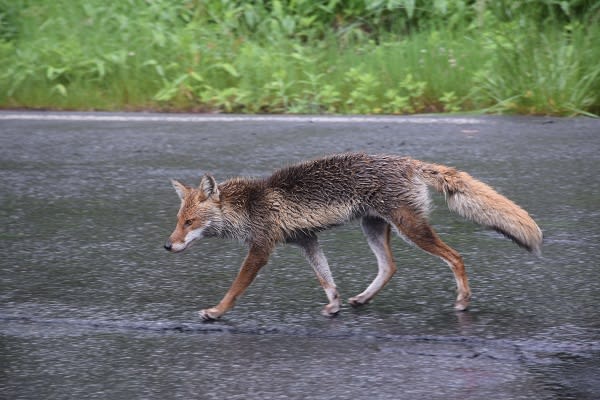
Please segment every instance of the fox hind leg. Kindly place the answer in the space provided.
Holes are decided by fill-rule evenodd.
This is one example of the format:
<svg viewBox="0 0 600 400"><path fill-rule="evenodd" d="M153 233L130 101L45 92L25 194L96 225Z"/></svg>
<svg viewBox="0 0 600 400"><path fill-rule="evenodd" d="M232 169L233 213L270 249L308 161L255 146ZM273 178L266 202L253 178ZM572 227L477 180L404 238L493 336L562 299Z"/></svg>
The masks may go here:
<svg viewBox="0 0 600 400"><path fill-rule="evenodd" d="M340 311L340 298L331 272L326 258L315 235L307 236L294 240L294 243L301 247L305 257L315 272L319 281L327 296L329 303L323 309L321 313L325 316L334 316Z"/></svg>
<svg viewBox="0 0 600 400"><path fill-rule="evenodd" d="M375 278L369 286L361 293L349 299L349 303L353 306L357 307L368 303L384 286L391 278L397 270L392 254L390 246L390 225L383 219L376 217L364 216L361 221L362 230L372 251L376 255L378 266L378 272Z"/></svg>
<svg viewBox="0 0 600 400"><path fill-rule="evenodd" d="M455 309L461 311L467 309L471 295L471 293L465 269L463 260L459 253L443 242L424 217L419 213L407 208L398 208L392 214L392 221L402 237L406 240L415 244L423 250L440 258L446 262L450 267L454 275L456 281L458 294L455 304Z"/></svg>

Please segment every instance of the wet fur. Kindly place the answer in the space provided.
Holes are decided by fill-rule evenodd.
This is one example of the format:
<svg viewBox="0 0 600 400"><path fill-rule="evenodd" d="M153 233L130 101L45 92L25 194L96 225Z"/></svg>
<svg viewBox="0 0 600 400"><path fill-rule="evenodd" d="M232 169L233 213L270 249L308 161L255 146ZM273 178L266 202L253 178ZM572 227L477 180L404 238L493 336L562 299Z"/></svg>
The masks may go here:
<svg viewBox="0 0 600 400"><path fill-rule="evenodd" d="M529 250L539 253L542 241L541 231L526 211L482 182L476 180L466 173L444 166L391 155L370 155L359 153L347 153L304 162L277 170L269 177L262 179L235 178L219 184L209 175L203 177L198 189L187 187L174 180L173 184L182 200L177 226L166 245L168 250L179 251L186 247L185 236L233 238L244 242L249 246L249 254L230 290L218 306L200 312L205 319L217 318L229 309L266 262L275 244L287 242L299 246L314 269L330 301L323 311L328 316L339 311L339 297L326 260L318 244L317 232L362 217L362 226L368 242L378 261L379 273L371 285L362 293L350 299L350 303L357 306L369 302L388 281L396 270L389 245L391 226L406 240L447 262L453 271L457 282L458 293L456 309L465 309L468 305L470 291L462 259L458 253L440 240L427 221L430 202L427 185L445 195L449 209L468 219L497 230Z"/></svg>

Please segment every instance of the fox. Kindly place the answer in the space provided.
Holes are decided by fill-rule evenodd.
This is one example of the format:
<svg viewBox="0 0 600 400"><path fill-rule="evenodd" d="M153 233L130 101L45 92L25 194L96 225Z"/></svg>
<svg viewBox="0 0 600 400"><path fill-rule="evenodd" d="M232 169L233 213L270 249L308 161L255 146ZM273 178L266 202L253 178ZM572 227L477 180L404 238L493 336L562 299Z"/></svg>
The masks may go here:
<svg viewBox="0 0 600 400"><path fill-rule="evenodd" d="M328 317L336 316L341 309L341 299L327 260L318 241L318 232L358 219L367 242L377 261L377 275L365 290L347 301L352 307L367 305L390 280L397 270L390 246L392 230L405 241L442 260L450 267L456 282L457 296L453 307L458 311L467 310L472 295L462 256L441 240L428 221L428 215L431 208L430 188L444 195L448 209L466 219L497 231L532 253L541 254L543 235L541 229L525 210L486 184L455 168L395 155L357 153L335 154L284 166L265 178L234 177L218 183L210 173L203 174L197 187L188 186L176 180L170 180L181 201L176 226L163 246L168 252L182 252L199 239L212 237L238 240L247 246L248 252L235 279L221 301L213 307L201 310L199 314L203 320L216 320L231 309L266 264L277 244L289 244L299 247L318 278L328 300L321 313Z"/></svg>

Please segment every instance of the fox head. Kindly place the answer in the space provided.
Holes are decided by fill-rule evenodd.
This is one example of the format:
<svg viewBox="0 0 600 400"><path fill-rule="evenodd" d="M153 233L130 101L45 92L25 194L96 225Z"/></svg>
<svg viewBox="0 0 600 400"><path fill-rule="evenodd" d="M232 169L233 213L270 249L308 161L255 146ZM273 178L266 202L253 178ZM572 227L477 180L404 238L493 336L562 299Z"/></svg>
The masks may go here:
<svg viewBox="0 0 600 400"><path fill-rule="evenodd" d="M217 183L213 177L207 174L202 177L199 187L195 188L189 187L175 180L170 181L181 200L181 206L177 216L177 224L173 232L167 240L164 246L166 250L173 252L179 252L184 250L195 240L204 237L217 235L221 220L220 199L220 195Z"/></svg>

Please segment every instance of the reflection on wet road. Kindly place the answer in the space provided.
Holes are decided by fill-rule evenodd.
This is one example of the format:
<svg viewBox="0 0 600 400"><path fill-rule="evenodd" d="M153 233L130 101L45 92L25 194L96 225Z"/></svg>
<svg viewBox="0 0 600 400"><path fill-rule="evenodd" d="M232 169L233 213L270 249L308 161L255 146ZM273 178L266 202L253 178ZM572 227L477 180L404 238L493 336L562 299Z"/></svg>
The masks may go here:
<svg viewBox="0 0 600 400"><path fill-rule="evenodd" d="M1 365L0 396L12 399L80 398L101 399L162 398L243 399L285 398L470 399L600 399L600 271L597 260L600 253L600 180L597 174L600 149L600 122L588 119L510 118L499 117L289 118L123 114L13 113L0 113L0 188L3 255L1 265L0 318ZM242 244L208 239L179 255L169 254L161 247L173 226L179 202L169 183L169 177L197 183L202 173L210 172L219 180L239 175L262 176L287 163L344 150L395 153L458 167L487 182L528 210L545 232L544 255L538 259L503 238L452 215L439 197L430 219L444 240L463 254L474 294L470 312L453 312L454 284L451 272L441 261L392 239L399 271L373 303L357 311L345 304L338 318L325 319L318 312L327 301L309 266L296 248L281 246L236 307L219 322L202 323L196 311L214 304L226 292L245 254ZM361 292L375 276L376 262L356 222L321 234L321 241L344 299Z"/></svg>

